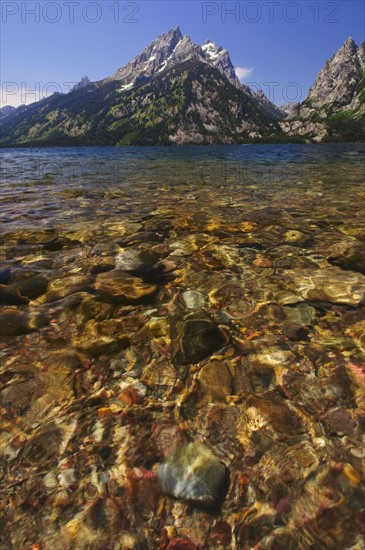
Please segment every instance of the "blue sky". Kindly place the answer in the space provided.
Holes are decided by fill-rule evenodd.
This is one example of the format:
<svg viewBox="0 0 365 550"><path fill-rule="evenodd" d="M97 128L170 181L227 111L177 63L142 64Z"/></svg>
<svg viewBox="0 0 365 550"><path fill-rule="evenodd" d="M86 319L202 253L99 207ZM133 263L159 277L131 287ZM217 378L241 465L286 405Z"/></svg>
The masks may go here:
<svg viewBox="0 0 365 550"><path fill-rule="evenodd" d="M352 36L358 45L364 39L365 17L364 2L360 0L314 1L246 0L239 2L166 1L74 0L43 0L36 1L0 0L1 14L1 80L2 84L1 105L17 105L34 100L40 96L59 90L66 91L70 83L78 82L81 76L86 75L92 80L99 80L112 74L137 54L157 36L179 25L183 34L189 34L196 43L201 44L208 38L228 49L233 63L245 82L261 89L278 105L291 100L303 100L324 62L331 57L348 37Z"/></svg>

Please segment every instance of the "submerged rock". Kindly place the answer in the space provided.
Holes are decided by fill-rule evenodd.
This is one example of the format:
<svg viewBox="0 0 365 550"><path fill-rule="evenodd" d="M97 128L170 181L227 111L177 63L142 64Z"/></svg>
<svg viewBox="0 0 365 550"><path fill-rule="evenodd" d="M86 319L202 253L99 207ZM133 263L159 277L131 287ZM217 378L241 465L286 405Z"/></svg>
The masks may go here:
<svg viewBox="0 0 365 550"><path fill-rule="evenodd" d="M91 289L90 285L91 279L86 276L81 274L77 274L55 279L49 283L47 293L39 298L39 302L50 302L58 300L70 295L75 294L79 292L86 292Z"/></svg>
<svg viewBox="0 0 365 550"><path fill-rule="evenodd" d="M306 299L312 301L320 301L345 304L353 306L357 306L361 304L365 301L365 276L361 274L343 270L336 267L330 267L313 271L309 270L298 271L294 269L291 275L295 277L296 290Z"/></svg>
<svg viewBox="0 0 365 550"><path fill-rule="evenodd" d="M335 434L339 436L348 435L354 431L355 423L354 421L346 409L337 408L328 412L324 418L323 421L325 427L330 433Z"/></svg>
<svg viewBox="0 0 365 550"><path fill-rule="evenodd" d="M123 326L120 320L114 319L105 320L101 322L97 322L93 319L92 319L86 323L81 334L73 340L73 343L76 348L85 352L86 353L91 353L95 355L108 352L111 353L127 347L129 343L128 337L123 331Z"/></svg>
<svg viewBox="0 0 365 550"><path fill-rule="evenodd" d="M51 462L57 462L57 458L62 441L62 430L53 422L51 422L42 426L36 431L32 435L26 443L23 453L22 459L26 464L33 465L41 464L43 465L47 465Z"/></svg>
<svg viewBox="0 0 365 550"><path fill-rule="evenodd" d="M308 339L308 328L304 326L299 325L295 323L287 323L283 328L283 333L289 340L294 341L303 341Z"/></svg>
<svg viewBox="0 0 365 550"><path fill-rule="evenodd" d="M16 336L26 334L32 330L29 325L28 315L24 312L18 310L14 308L3 308L0 314L0 340L2 336Z"/></svg>
<svg viewBox="0 0 365 550"><path fill-rule="evenodd" d="M10 280L11 276L11 271L9 268L5 268L5 269L0 270L0 284L8 284Z"/></svg>
<svg viewBox="0 0 365 550"><path fill-rule="evenodd" d="M157 291L157 286L154 284L149 284L145 283L140 279L130 275L121 270L116 269L108 272L101 273L96 277L95 288L100 291L111 296L118 298L122 301L133 302L152 295Z"/></svg>
<svg viewBox="0 0 365 550"><path fill-rule="evenodd" d="M170 332L172 349L172 358L174 363L181 364L197 363L212 353L224 344L224 339L223 335L215 324L205 312L202 311L198 313L191 313L182 318L178 317L171 320Z"/></svg>
<svg viewBox="0 0 365 550"><path fill-rule="evenodd" d="M301 303L294 306L284 306L283 310L288 321L296 324L302 326L307 326L312 324L315 318L316 312L315 308L305 303Z"/></svg>
<svg viewBox="0 0 365 550"><path fill-rule="evenodd" d="M14 306L26 304L27 300L22 296L21 296L13 289L7 286L0 284L0 306Z"/></svg>
<svg viewBox="0 0 365 550"><path fill-rule="evenodd" d="M156 248L146 246L143 248L138 249L134 248L129 248L125 249L121 248L115 259L115 265L116 269L122 270L130 273L136 276L144 278L144 276L153 273L158 274L167 273L175 269L176 265L170 260L160 260L160 253L164 250L156 250Z"/></svg>
<svg viewBox="0 0 365 550"><path fill-rule="evenodd" d="M232 386L232 376L229 367L225 362L219 361L212 361L203 367L199 373L198 379L203 396L210 401L221 401L225 402L227 396L233 393Z"/></svg>
<svg viewBox="0 0 365 550"><path fill-rule="evenodd" d="M56 252L61 250L66 247L72 247L77 245L81 243L79 241L70 239L66 237L58 237L60 238L55 238L50 241L45 243L43 249L44 247L44 250L52 252Z"/></svg>
<svg viewBox="0 0 365 550"><path fill-rule="evenodd" d="M311 238L311 236L302 232L302 231L291 229L290 229L285 232L284 236L284 240L286 243L297 244L303 246L309 243Z"/></svg>
<svg viewBox="0 0 365 550"><path fill-rule="evenodd" d="M185 305L187 309L199 309L205 306L205 299L203 294L198 291L192 290L187 290L182 295Z"/></svg>
<svg viewBox="0 0 365 550"><path fill-rule="evenodd" d="M21 280L17 284L18 289L21 295L27 298L32 299L36 299L47 291L48 284L49 282L47 278L40 274L32 274Z"/></svg>
<svg viewBox="0 0 365 550"><path fill-rule="evenodd" d="M131 272L140 270L144 267L144 263L141 258L141 254L139 250L132 249L128 249L124 251L117 254L116 259L116 268L125 271Z"/></svg>
<svg viewBox="0 0 365 550"><path fill-rule="evenodd" d="M330 263L343 268L361 272L365 274L365 242L359 239L355 239L352 241L339 243L332 247L330 255L327 258Z"/></svg>
<svg viewBox="0 0 365 550"><path fill-rule="evenodd" d="M227 489L228 471L224 464L217 460L213 453L204 445L200 443L190 443L179 447L169 456L165 463L161 465L158 471L158 478L164 492L173 496L204 507L211 508L219 505L223 502Z"/></svg>

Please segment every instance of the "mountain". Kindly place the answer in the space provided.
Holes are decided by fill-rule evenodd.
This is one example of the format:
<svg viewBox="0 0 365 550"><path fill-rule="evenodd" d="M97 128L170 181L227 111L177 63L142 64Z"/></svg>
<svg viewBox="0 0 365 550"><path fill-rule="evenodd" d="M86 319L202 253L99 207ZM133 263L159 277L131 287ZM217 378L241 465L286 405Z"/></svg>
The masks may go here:
<svg viewBox="0 0 365 550"><path fill-rule="evenodd" d="M242 90L258 103L264 112L271 118L282 118L284 114L266 97L262 91L254 92L247 86L239 81L227 50L218 45L211 40L206 40L201 47L192 42L189 36L183 36L178 26L156 39L128 64L106 80L120 80L123 84L120 90L128 90L144 82L165 70L187 59L193 59L207 63L218 69L236 88Z"/></svg>
<svg viewBox="0 0 365 550"><path fill-rule="evenodd" d="M18 145L140 145L202 143L241 143L259 140L270 140L283 135L275 115L268 108L269 99L265 101L239 82L227 51L208 40L202 47L193 43L188 35L183 36L178 26L156 39L131 61L111 76L99 82L88 82L84 79L68 94L57 94L28 106L23 113L16 113L1 122L1 146Z"/></svg>
<svg viewBox="0 0 365 550"><path fill-rule="evenodd" d="M6 122L9 122L15 115L23 113L27 110L28 106L24 104L21 105L17 107L10 106L6 106L1 109L0 110L0 122L4 119L6 118Z"/></svg>
<svg viewBox="0 0 365 550"><path fill-rule="evenodd" d="M0 109L0 120L9 116L15 112L16 110L16 108L12 106L5 106L1 108Z"/></svg>
<svg viewBox="0 0 365 550"><path fill-rule="evenodd" d="M74 86L73 85L72 91L75 91L83 88L92 82L90 80L87 76L83 76L79 82Z"/></svg>
<svg viewBox="0 0 365 550"><path fill-rule="evenodd" d="M304 102L281 107L287 114L286 120L280 124L282 128L289 136L300 136L309 141L332 141L365 139L365 43L357 46L351 37L346 40L333 57L326 62L319 73Z"/></svg>
<svg viewBox="0 0 365 550"><path fill-rule="evenodd" d="M278 124L263 113L258 103L243 91L236 88L215 68L208 64L189 59L172 67L133 89L121 91L119 81L95 83L73 93L50 98L40 107L36 104L30 105L23 117L14 116L4 128L2 145L9 145L15 142L19 145L151 145L201 143L241 143L262 138L269 139L278 132Z"/></svg>
<svg viewBox="0 0 365 550"><path fill-rule="evenodd" d="M347 39L335 55L324 64L306 98L302 103L290 104L279 108L270 102L262 91L254 91L239 81L227 50L208 39L202 46L196 44L177 27L155 39L137 56L110 76L98 82L92 82L84 76L68 95L56 93L36 103L15 109L6 107L0 111L1 146L74 145L142 145L272 142L350 141L365 140L365 44L357 46L352 38Z"/></svg>
<svg viewBox="0 0 365 550"><path fill-rule="evenodd" d="M124 89L129 89L136 83L140 83L169 68L187 59L194 59L203 62L207 62L218 69L223 74L224 74L233 85L240 87L240 82L235 73L228 51L216 45L213 41L207 40L202 47L193 43L188 35L183 36L178 26L165 34L157 38L129 63L124 67L120 68L116 73L106 80L118 80L123 81Z"/></svg>

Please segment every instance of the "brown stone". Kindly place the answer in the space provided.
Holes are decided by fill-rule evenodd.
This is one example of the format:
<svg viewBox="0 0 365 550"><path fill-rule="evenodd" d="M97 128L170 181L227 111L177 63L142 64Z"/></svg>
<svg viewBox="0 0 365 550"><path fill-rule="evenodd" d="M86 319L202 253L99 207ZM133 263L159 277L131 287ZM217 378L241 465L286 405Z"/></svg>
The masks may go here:
<svg viewBox="0 0 365 550"><path fill-rule="evenodd" d="M200 372L198 378L201 390L205 398L206 398L210 401L225 401L226 396L232 394L232 376L228 366L223 361L212 361L203 367Z"/></svg>
<svg viewBox="0 0 365 550"><path fill-rule="evenodd" d="M99 291L114 297L121 301L128 302L135 302L152 295L157 291L157 285L145 283L139 278L130 275L121 270L114 270L98 274L95 283L95 288Z"/></svg>

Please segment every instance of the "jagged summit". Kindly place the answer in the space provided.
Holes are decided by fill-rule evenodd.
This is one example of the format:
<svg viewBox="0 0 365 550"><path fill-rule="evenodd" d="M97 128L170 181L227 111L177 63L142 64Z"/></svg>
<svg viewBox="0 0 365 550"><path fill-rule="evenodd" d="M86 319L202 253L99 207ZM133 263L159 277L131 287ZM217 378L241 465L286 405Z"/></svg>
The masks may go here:
<svg viewBox="0 0 365 550"><path fill-rule="evenodd" d="M83 88L92 82L90 80L87 76L83 76L78 83L73 86L72 91L75 91Z"/></svg>
<svg viewBox="0 0 365 550"><path fill-rule="evenodd" d="M345 48L350 48L352 49L357 48L356 44L353 38L351 37L352 36L348 37L340 48L340 49Z"/></svg>
<svg viewBox="0 0 365 550"><path fill-rule="evenodd" d="M203 52L205 57L211 64L217 68L227 77L230 82L236 86L240 86L240 82L235 72L235 70L230 58L228 51L215 43L211 40L206 40L201 48Z"/></svg>
<svg viewBox="0 0 365 550"><path fill-rule="evenodd" d="M337 141L341 139L345 141L364 139L365 98L364 94L365 84L365 43L357 45L352 37L348 37L331 58L325 62L308 94L307 98L300 104L286 105L280 108L287 113L287 118L281 124L282 129L291 136L301 136L307 141Z"/></svg>
<svg viewBox="0 0 365 550"><path fill-rule="evenodd" d="M147 79L156 73L167 68L168 64L173 62L174 53L179 53L181 55L184 48L186 53L193 49L193 45L188 37L183 37L179 27L176 27L168 32L159 36L154 40L139 54L125 66L121 68L107 80L118 80L123 81L123 86L126 90L142 79Z"/></svg>
<svg viewBox="0 0 365 550"><path fill-rule="evenodd" d="M182 35L180 28L178 26L166 33L161 35L152 42L138 55L129 63L125 66L121 68L111 77L106 80L120 80L122 84L121 91L131 89L135 84L139 84L144 81L165 70L187 59L194 59L211 64L227 77L230 82L236 86L241 86L240 82L236 74L228 52L209 39L201 47L193 42L188 35Z"/></svg>
<svg viewBox="0 0 365 550"><path fill-rule="evenodd" d="M362 78L362 74L365 64L365 51L363 46L358 47L355 43L352 37L349 37L338 50L323 66L309 92L307 99L309 99L313 107L322 107L323 105L336 102L339 106L343 106L351 104L355 90Z"/></svg>

